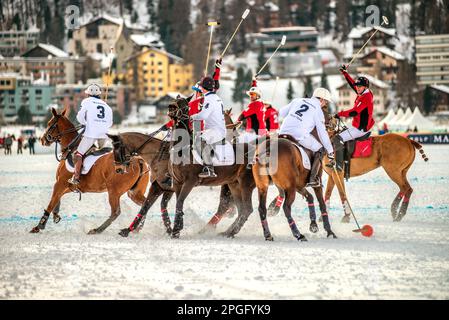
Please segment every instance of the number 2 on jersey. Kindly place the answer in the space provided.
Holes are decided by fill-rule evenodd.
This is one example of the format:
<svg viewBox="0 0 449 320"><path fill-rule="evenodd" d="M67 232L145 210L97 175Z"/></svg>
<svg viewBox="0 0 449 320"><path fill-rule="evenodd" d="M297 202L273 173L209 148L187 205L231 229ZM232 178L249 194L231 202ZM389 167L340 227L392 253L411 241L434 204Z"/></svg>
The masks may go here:
<svg viewBox="0 0 449 320"><path fill-rule="evenodd" d="M301 106L300 109L299 109L294 113L300 117L302 117L304 112L307 112L305 111L309 110L309 106L308 106L304 104L304 105Z"/></svg>
<svg viewBox="0 0 449 320"><path fill-rule="evenodd" d="M105 118L105 108L102 106L97 106L97 110L99 110L99 113L97 114L97 118L101 119Z"/></svg>

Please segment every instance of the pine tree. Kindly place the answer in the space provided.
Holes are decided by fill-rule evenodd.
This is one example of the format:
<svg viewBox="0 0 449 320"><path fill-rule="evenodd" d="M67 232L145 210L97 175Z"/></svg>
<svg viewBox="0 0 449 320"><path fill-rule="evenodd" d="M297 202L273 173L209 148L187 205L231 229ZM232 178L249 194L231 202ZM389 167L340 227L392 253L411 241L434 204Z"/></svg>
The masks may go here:
<svg viewBox="0 0 449 320"><path fill-rule="evenodd" d="M303 96L306 97L311 97L313 93L313 85L311 77L307 77L306 79L306 83L305 83Z"/></svg>
<svg viewBox="0 0 449 320"><path fill-rule="evenodd" d="M243 105L244 98L245 96L244 92L245 88L245 81L246 77L245 74L245 70L241 67L240 66L237 70L237 76L234 85L232 100L237 103L241 103Z"/></svg>
<svg viewBox="0 0 449 320"><path fill-rule="evenodd" d="M157 10L156 5L154 0L147 0L147 10L149 17L149 22L151 25L150 30L154 32L156 31L157 27L158 20L156 19L158 18L157 14Z"/></svg>
<svg viewBox="0 0 449 320"><path fill-rule="evenodd" d="M264 46L261 42L259 54L257 59L258 61L258 71L264 65L266 61L265 57L265 53L266 51ZM261 74L266 74L271 75L270 68L270 64L268 63L262 71Z"/></svg>
<svg viewBox="0 0 449 320"><path fill-rule="evenodd" d="M295 93L293 88L292 83L293 82L289 81L287 91L287 100L289 101L293 100Z"/></svg>
<svg viewBox="0 0 449 320"><path fill-rule="evenodd" d="M329 86L328 82L327 75L324 71L324 70L323 68L323 72L321 76L321 87L324 88L328 89L329 91Z"/></svg>
<svg viewBox="0 0 449 320"><path fill-rule="evenodd" d="M124 7L129 15L130 14L133 12L133 1L131 0L122 0L123 2Z"/></svg>
<svg viewBox="0 0 449 320"><path fill-rule="evenodd" d="M119 111L118 110L114 110L113 113L113 124L117 124L117 125L121 124L122 120L123 120L123 118Z"/></svg>
<svg viewBox="0 0 449 320"><path fill-rule="evenodd" d="M16 124L25 125L32 124L32 114L28 107L23 105L19 108L19 109L17 113L18 117L16 121L18 123Z"/></svg>

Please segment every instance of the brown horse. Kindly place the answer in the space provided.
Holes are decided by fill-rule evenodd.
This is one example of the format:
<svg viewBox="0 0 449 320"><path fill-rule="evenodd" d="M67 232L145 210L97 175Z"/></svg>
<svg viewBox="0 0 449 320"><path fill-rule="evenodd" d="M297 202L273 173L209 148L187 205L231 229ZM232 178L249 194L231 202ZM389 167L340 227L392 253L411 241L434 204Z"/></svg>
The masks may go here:
<svg viewBox="0 0 449 320"><path fill-rule="evenodd" d="M263 142L257 149L256 158L256 162L253 166L253 174L258 191L259 199L259 213L263 229L265 239L269 241L273 240L266 217L267 213L266 205L268 186L269 188L270 178L277 187L285 192L285 200L283 205L283 209L293 235L298 241L307 241L304 235L300 233L291 214L291 207L295 199L297 192L306 197L312 222L310 229L313 233L317 231L315 211L313 205L313 198L309 192L305 189L310 171L304 168L302 158L298 148L294 145L296 142L293 137L283 134L280 138L273 137ZM337 238L331 229L325 202L323 198L322 189L320 188L314 188L314 192L318 200L324 227L327 232L327 236ZM277 158L271 159L270 154L274 149L274 144L277 144ZM273 161L277 161L276 165Z"/></svg>
<svg viewBox="0 0 449 320"><path fill-rule="evenodd" d="M77 190L73 190L68 181L73 174L66 169L65 159L61 161L57 169L56 180L51 199L38 225L31 230L33 234L45 229L49 216L53 211L54 222L57 223L60 221L59 211L60 201L63 195L69 192L74 191L83 193L88 192L99 193L104 192L108 192L109 201L111 208L111 215L100 227L90 230L88 234L95 234L100 233L106 229L120 214L120 197L126 192L133 202L140 206L145 200L145 193L149 179L149 173L145 162L141 159L136 157L131 160L130 169L126 174L120 174L115 171L113 153L111 151L97 160L95 164L87 174L83 176ZM68 154L76 148L79 136L77 129L65 116L65 110L59 115L55 109L51 109L53 116L48 123L46 130L41 139L41 143L46 146L50 146L54 142L60 143L62 148L63 153Z"/></svg>
<svg viewBox="0 0 449 320"><path fill-rule="evenodd" d="M367 173L382 166L390 179L397 184L400 190L398 194L395 198L391 206L391 213L394 221L401 221L406 214L410 198L413 191L407 179L407 173L415 159L415 150L419 150L423 159L427 162L428 158L422 149L422 145L410 139L394 133L391 133L380 136L374 136L372 139L372 153L369 157L352 159L351 164L350 177L356 177ZM326 157L323 161L323 166L329 177L327 184L325 195L326 202L330 201L333 189L336 183L345 213L342 222L349 223L352 211L347 199L344 185L343 172L339 171L337 176L336 171L326 166L328 160ZM335 119L327 117L327 126L330 137L332 137L340 132L340 122ZM402 200L402 203L398 214L398 209Z"/></svg>

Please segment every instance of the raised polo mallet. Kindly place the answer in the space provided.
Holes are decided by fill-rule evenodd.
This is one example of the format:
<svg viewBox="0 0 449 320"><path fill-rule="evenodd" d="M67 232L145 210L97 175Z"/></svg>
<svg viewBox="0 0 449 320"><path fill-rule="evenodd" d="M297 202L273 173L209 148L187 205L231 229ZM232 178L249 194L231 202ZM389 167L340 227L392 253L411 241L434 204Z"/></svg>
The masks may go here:
<svg viewBox="0 0 449 320"><path fill-rule="evenodd" d="M373 230L372 226L368 225L364 225L361 229L357 220L348 200L346 200L349 207L351 213L358 228L358 229L353 230L353 232L360 233L364 236L367 237L371 237L372 233L373 235ZM335 165L334 164L333 168L336 178L337 176L337 181L342 191L344 189L338 173Z"/></svg>
<svg viewBox="0 0 449 320"><path fill-rule="evenodd" d="M226 46L220 55L220 58L222 58L227 50L234 37L243 21L247 17L250 12L249 8L248 10L247 8L242 15L241 19L239 23L231 37Z"/></svg>
<svg viewBox="0 0 449 320"><path fill-rule="evenodd" d="M281 46L285 45L287 37L284 35L283 34L281 42L273 53L265 63L256 74L255 76L257 79L257 77L263 70L269 62L279 49Z"/></svg>
<svg viewBox="0 0 449 320"><path fill-rule="evenodd" d="M112 59L113 48L111 45L110 50L110 57L109 62L108 75L106 83L106 89L105 98L105 102L107 102L108 95L109 81L111 71Z"/></svg>
<svg viewBox="0 0 449 320"><path fill-rule="evenodd" d="M214 27L220 25L220 22L215 21L211 21L207 23L206 24L206 25L211 27L210 37L208 51L206 62L206 64L204 76L207 76L208 65L210 54L212 38Z"/></svg>
<svg viewBox="0 0 449 320"><path fill-rule="evenodd" d="M366 42L358 52L354 55L352 59L346 67L347 69L353 63L356 58L360 53L366 46L369 42L379 30L378 27L376 30ZM389 25L389 21L387 17L386 16L382 16L382 18L383 22L381 23L380 27L384 25Z"/></svg>

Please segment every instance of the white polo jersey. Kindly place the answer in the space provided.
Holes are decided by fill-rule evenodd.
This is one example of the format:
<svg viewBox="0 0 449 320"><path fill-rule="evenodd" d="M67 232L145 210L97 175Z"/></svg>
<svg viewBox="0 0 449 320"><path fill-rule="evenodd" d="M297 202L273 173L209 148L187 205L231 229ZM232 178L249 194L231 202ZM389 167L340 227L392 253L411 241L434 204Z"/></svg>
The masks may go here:
<svg viewBox="0 0 449 320"><path fill-rule="evenodd" d="M224 114L224 110L223 103L221 99L215 92L210 92L205 95L202 108L200 112L196 114L191 116L191 120L204 120L204 131L212 129L217 131L218 136L221 136L220 140L226 138L226 128Z"/></svg>
<svg viewBox="0 0 449 320"><path fill-rule="evenodd" d="M113 114L112 110L108 104L102 100L98 98L92 97L88 97L81 102L81 110L78 112L77 117L78 122L86 126L83 136L91 138L99 139L103 139L107 138L106 134L113 123Z"/></svg>
<svg viewBox="0 0 449 320"><path fill-rule="evenodd" d="M311 137L311 133L316 126L317 132L321 142L324 146L328 154L333 152L333 148L325 127L325 119L318 99L313 97L313 98L295 99L281 109L279 113L280 117L285 119L284 120L281 126L279 134L288 134L293 136L298 141L310 138Z"/></svg>

